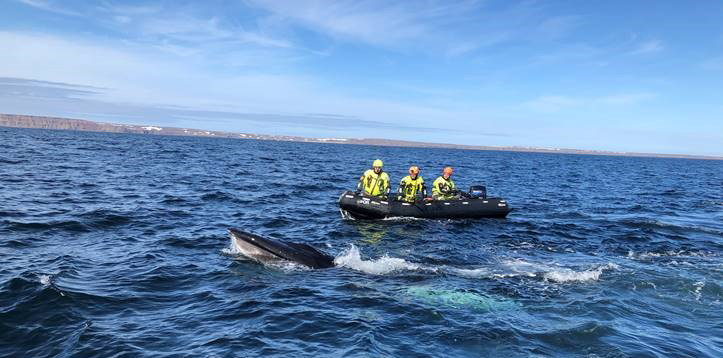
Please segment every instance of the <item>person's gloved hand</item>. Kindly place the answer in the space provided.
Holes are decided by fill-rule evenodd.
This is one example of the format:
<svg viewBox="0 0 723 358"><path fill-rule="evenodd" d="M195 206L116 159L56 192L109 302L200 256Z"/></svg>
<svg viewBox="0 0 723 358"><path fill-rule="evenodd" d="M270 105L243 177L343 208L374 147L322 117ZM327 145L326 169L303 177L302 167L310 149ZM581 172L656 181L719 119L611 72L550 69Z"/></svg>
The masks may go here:
<svg viewBox="0 0 723 358"><path fill-rule="evenodd" d="M354 191L355 196L356 195L360 195L361 194L361 190L358 189Z"/></svg>

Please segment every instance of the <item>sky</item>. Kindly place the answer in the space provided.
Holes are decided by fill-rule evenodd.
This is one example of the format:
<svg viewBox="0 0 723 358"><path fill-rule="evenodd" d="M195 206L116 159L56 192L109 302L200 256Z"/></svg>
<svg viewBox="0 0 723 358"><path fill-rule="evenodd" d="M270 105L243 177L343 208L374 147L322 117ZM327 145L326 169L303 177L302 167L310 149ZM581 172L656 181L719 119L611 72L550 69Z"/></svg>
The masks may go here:
<svg viewBox="0 0 723 358"><path fill-rule="evenodd" d="M55 116L117 123L140 124L265 134L344 138L379 138L491 146L513 146L723 156L723 0L673 1L660 0L618 1L362 1L242 0L232 1L0 0L0 113Z"/></svg>

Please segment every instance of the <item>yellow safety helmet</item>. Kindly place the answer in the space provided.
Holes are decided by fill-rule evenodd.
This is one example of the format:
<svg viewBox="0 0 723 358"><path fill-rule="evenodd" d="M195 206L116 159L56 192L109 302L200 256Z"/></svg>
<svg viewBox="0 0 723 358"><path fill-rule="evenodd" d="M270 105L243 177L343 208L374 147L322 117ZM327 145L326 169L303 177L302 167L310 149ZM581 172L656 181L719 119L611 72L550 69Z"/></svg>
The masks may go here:
<svg viewBox="0 0 723 358"><path fill-rule="evenodd" d="M419 167L415 166L411 166L409 169L409 173L410 175L419 174L420 170Z"/></svg>
<svg viewBox="0 0 723 358"><path fill-rule="evenodd" d="M381 167L379 168L383 167L383 163L382 160L378 159L377 159L373 161L373 165L371 166L376 167Z"/></svg>

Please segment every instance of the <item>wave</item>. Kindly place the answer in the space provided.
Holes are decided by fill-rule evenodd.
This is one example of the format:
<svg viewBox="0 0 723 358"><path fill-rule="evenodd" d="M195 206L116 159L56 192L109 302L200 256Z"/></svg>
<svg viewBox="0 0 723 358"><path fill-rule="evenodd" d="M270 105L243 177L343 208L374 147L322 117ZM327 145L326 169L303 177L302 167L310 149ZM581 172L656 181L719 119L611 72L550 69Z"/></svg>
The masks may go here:
<svg viewBox="0 0 723 358"><path fill-rule="evenodd" d="M620 267L613 263L609 263L582 270L575 270L570 268L550 266L541 264L533 263L518 259L503 261L501 267L460 268L449 266L437 266L412 263L400 258L390 257L386 255L378 259L372 260L362 260L360 250L352 244L350 248L341 253L334 261L337 266L350 268L370 274L381 275L403 270L435 272L470 278L494 278L517 277L539 277L546 281L561 283L598 281L605 270L615 270Z"/></svg>
<svg viewBox="0 0 723 358"><path fill-rule="evenodd" d="M494 273L493 276L506 277L522 276L533 277L539 277L546 281L559 282L557 283L580 282L597 281L605 270L614 270L620 267L613 263L609 263L601 265L584 270L576 270L566 267L552 266L530 262L518 259L502 261L503 268L508 268L507 272Z"/></svg>
<svg viewBox="0 0 723 358"><path fill-rule="evenodd" d="M665 257L674 258L698 258L715 257L719 255L715 252L709 251L699 251L679 250L651 251L645 251L636 253L632 250L630 250L627 255L628 258L637 259L642 259L661 258Z"/></svg>
<svg viewBox="0 0 723 358"><path fill-rule="evenodd" d="M3 223L9 227L11 231L41 231L57 229L73 232L90 232L91 230L87 226L80 222L75 220L49 221L45 222L23 222L4 220Z"/></svg>
<svg viewBox="0 0 723 358"><path fill-rule="evenodd" d="M201 196L201 200L206 201L228 201L233 200L233 196L227 193L220 191L215 191L213 192L204 194Z"/></svg>
<svg viewBox="0 0 723 358"><path fill-rule="evenodd" d="M558 282L576 282L597 281L605 269L606 270L613 270L618 268L618 266L609 262L608 264L592 269L580 271L576 271L564 268L547 272L543 276L546 280Z"/></svg>
<svg viewBox="0 0 723 358"><path fill-rule="evenodd" d="M65 296L65 293L61 290L55 285L54 280L56 275L54 274L38 274L37 277L42 286L53 289L54 290L62 296Z"/></svg>
<svg viewBox="0 0 723 358"><path fill-rule="evenodd" d="M544 281L562 283L595 281L599 280L604 271L619 269L618 265L611 263L595 266L588 269L576 270L565 267L551 266L529 262L517 259L503 261L499 267L460 268L446 265L427 265L419 263L410 262L404 259L390 256L386 254L380 258L364 260L359 249L352 244L335 257L334 264L339 267L343 267L373 275L383 275L403 271L418 271L445 274L468 278L494 278L523 277L540 278ZM299 269L297 264L280 261L281 265L277 262L265 263L265 265L287 269ZM225 254L235 256L241 255L231 241L230 246L221 250Z"/></svg>
<svg viewBox="0 0 723 358"><path fill-rule="evenodd" d="M375 260L362 260L360 252L356 246L352 244L351 246L335 258L334 262L337 266L350 268L355 270L364 272L369 274L380 275L387 274L395 271L406 270L416 270L420 269L420 265L408 262L405 259L390 257L386 255Z"/></svg>
<svg viewBox="0 0 723 358"><path fill-rule="evenodd" d="M186 202L187 200L181 197L170 195L167 194L163 196L163 201L162 199L161 203L172 204L176 204Z"/></svg>
<svg viewBox="0 0 723 358"><path fill-rule="evenodd" d="M14 160L10 159L0 158L0 164L18 164L27 162L29 161L24 159L18 160Z"/></svg>
<svg viewBox="0 0 723 358"><path fill-rule="evenodd" d="M191 237L187 238L175 236L165 238L161 239L158 242L160 245L188 249L200 250L212 248L216 246L218 242L218 236L209 236ZM231 248L234 246L232 244Z"/></svg>
<svg viewBox="0 0 723 358"><path fill-rule="evenodd" d="M658 219L648 218L627 218L620 220L622 224L637 228L648 229L665 229L677 231L684 234L692 231L697 232L719 235L723 235L723 230L716 228L700 225L695 225L693 224L689 225L667 222Z"/></svg>
<svg viewBox="0 0 723 358"><path fill-rule="evenodd" d="M0 217L24 217L29 215L25 213L18 210L16 210L4 211L0 210Z"/></svg>
<svg viewBox="0 0 723 358"><path fill-rule="evenodd" d="M90 227L98 229L102 229L129 224L133 218L125 213L106 209L98 209L83 213L79 216L84 219L84 224Z"/></svg>

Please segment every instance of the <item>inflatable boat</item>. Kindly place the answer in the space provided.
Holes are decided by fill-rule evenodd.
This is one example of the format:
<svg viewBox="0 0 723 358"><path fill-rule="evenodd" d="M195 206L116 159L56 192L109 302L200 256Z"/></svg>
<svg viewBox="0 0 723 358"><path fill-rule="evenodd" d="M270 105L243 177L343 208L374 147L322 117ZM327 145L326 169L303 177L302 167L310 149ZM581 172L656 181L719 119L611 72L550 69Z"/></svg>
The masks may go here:
<svg viewBox="0 0 723 358"><path fill-rule="evenodd" d="M446 219L467 218L505 218L512 210L503 198L489 198L484 195L472 195L464 193L466 197L450 200L444 200L418 201L411 203L396 200L365 196L351 191L345 191L340 197L338 202L342 216L346 218L357 219L381 219L393 217L438 218Z"/></svg>

